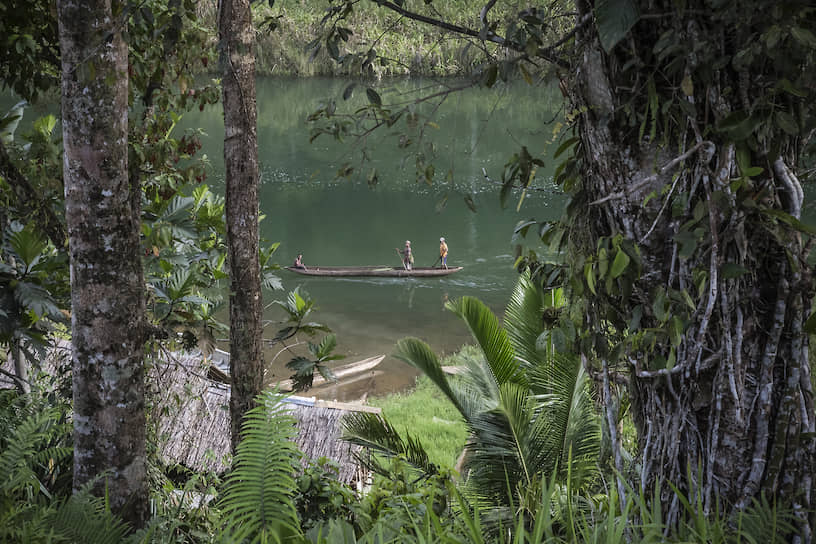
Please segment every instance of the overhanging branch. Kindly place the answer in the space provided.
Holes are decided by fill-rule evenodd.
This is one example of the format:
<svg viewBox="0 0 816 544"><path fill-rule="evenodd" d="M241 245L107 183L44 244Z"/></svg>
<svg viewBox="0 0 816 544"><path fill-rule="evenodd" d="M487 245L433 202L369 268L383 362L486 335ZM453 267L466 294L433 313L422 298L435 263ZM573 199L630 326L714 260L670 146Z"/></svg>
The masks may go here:
<svg viewBox="0 0 816 544"><path fill-rule="evenodd" d="M491 42L526 55L526 50L524 45L498 35L486 29L484 33L472 29L410 11L389 0L370 0L374 3L409 19L440 28L455 33ZM552 56L551 52L558 44L545 48L541 48L537 51L536 55L551 63L563 68L569 68L569 63L562 59ZM489 2L482 11L484 17L494 2ZM559 45L564 42L559 39Z"/></svg>

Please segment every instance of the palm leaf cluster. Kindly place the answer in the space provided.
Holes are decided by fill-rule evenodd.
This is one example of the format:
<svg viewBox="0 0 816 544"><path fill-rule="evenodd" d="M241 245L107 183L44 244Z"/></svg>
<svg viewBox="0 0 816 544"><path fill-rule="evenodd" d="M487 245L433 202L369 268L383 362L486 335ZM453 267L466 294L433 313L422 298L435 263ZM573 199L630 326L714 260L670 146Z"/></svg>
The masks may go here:
<svg viewBox="0 0 816 544"><path fill-rule="evenodd" d="M456 407L469 428L470 438L466 446L464 467L467 475L467 487L473 496L500 505L534 511L538 506L527 491L554 482L575 491L586 490L596 473L601 434L600 419L594 405L590 381L578 358L572 355L555 353L542 339L547 334L541 317L548 304L545 294L525 275L519 279L506 311L504 325L479 299L468 297L449 302L447 307L465 321L484 356L466 359L456 375L448 375L429 346L419 339L407 338L398 343L396 356L425 373ZM345 421L346 438L370 446L379 440L382 453L388 450L414 461L415 466L427 469L413 439L399 447L386 423L359 417Z"/></svg>

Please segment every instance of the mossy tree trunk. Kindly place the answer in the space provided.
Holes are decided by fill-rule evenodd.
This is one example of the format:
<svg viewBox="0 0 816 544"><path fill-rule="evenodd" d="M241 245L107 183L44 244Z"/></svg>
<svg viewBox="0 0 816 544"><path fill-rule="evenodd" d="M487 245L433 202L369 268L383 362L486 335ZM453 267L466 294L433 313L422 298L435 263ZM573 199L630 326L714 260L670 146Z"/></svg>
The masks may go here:
<svg viewBox="0 0 816 544"><path fill-rule="evenodd" d="M221 70L223 74L223 98L225 131L224 152L226 175L226 217L231 285L230 294L230 368L232 383L230 406L233 452L238 442L241 420L263 388L262 329L262 299L259 258L258 195L259 174L257 144L257 113L255 80L254 37L249 0L224 0L219 3L218 23Z"/></svg>
<svg viewBox="0 0 816 544"><path fill-rule="evenodd" d="M617 38L603 6L591 1L576 1L580 19L594 18L578 35L580 54L569 77L569 92L577 118L575 196L569 210L574 283L584 295L586 335L579 345L603 373L610 363L631 376L629 390L640 441L639 478L642 491L649 497L657 484L668 523L678 522L684 509L670 483L688 496L700 497L708 514L720 505L741 510L763 495L797 511L801 539L812 541L814 497L813 478L816 429L805 326L813 293L805 236L798 228L804 194L795 173L801 166L803 137L813 116L806 110L808 94L813 95L813 46L796 32L813 25L813 15L794 3L689 1L682 10L676 2L608 1L617 11L609 17L631 18L632 28Z"/></svg>
<svg viewBox="0 0 816 544"><path fill-rule="evenodd" d="M140 187L129 184L127 167L128 51L122 34L124 2L61 0L57 3L62 61L62 113L66 218L70 253L74 421L74 489L92 482L96 494L107 496L114 511L138 528L148 517L148 493L146 476L144 368L143 364L144 286L140 253Z"/></svg>

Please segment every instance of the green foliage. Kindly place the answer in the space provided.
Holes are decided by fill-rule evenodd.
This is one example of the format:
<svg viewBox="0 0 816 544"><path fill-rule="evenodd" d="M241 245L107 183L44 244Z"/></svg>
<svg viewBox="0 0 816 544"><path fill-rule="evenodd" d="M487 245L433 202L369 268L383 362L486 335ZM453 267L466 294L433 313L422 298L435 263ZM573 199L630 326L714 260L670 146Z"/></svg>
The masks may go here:
<svg viewBox="0 0 816 544"><path fill-rule="evenodd" d="M481 349L481 357L467 360L456 375L448 377L429 347L417 339L404 339L398 343L396 356L423 371L459 411L471 434L466 447L466 462L468 489L474 496L506 508L497 510L492 523L507 522L517 508L529 517L537 508L537 491L547 478L554 478L576 490L586 489L595 474L600 438L599 418L595 412L588 379L578 358L555 355L535 348L544 324L531 328L527 315L543 309L543 295L526 276L519 283L502 328L494 315L478 300L466 297L449 305L468 325ZM375 444L379 452L406 455L414 464L430 472L422 446L414 438L400 439L388 423L360 417L354 431L364 436L360 443Z"/></svg>
<svg viewBox="0 0 816 544"><path fill-rule="evenodd" d="M318 345L308 341L308 349L312 357L296 356L285 365L296 373L292 376L295 391L307 390L312 387L314 374L317 370L326 381L336 381L336 377L330 368L326 364L327 362L344 358L342 355L332 355L332 352L336 346L336 338L334 334L327 334Z"/></svg>
<svg viewBox="0 0 816 544"><path fill-rule="evenodd" d="M426 475L434 475L438 473L438 468L430 462L427 453L419 440L405 432L405 438L386 420L377 414L365 412L357 412L346 415L343 420L343 439L350 442L391 458L398 457L421 471ZM367 467L384 476L388 476L388 469L375 458L364 462Z"/></svg>
<svg viewBox="0 0 816 544"><path fill-rule="evenodd" d="M295 432L293 418L287 411L280 397L272 392L266 392L259 396L256 407L247 412L242 425L242 435L233 463L233 468L225 480L225 489L217 504L222 513L223 534L236 541L264 542L275 541L287 541L300 533L300 527L294 506L295 481L293 475L297 467L298 451L292 440Z"/></svg>
<svg viewBox="0 0 816 544"><path fill-rule="evenodd" d="M255 26L259 29L257 51L258 72L262 74L307 76L348 74L360 71L380 77L403 75L459 75L469 72L478 61L478 48L448 38L442 31L402 18L390 11L361 5L351 10L342 2L322 3L278 0L269 8L265 2L258 2L253 10ZM427 14L439 15L449 21L464 25L470 24L483 5L467 0L451 0L432 5L428 2L407 2L406 6L415 7ZM499 3L495 11L504 13L508 10ZM335 21L336 16L343 16L343 20Z"/></svg>
<svg viewBox="0 0 816 544"><path fill-rule="evenodd" d="M0 74L3 89L10 88L21 97L30 100L36 99L39 94L56 86L59 82L59 46L57 22L52 10L52 3L44 0L4 0L0 5Z"/></svg>
<svg viewBox="0 0 816 544"><path fill-rule="evenodd" d="M415 388L405 393L396 393L381 397L369 397L368 404L382 408L382 416L403 436L408 432L421 441L430 462L440 467L453 467L464 446L467 436L467 431L459 413L453 405L426 376L421 375L417 378ZM474 356L478 348L466 345L461 351L442 361L443 366L460 365L465 357Z"/></svg>
<svg viewBox="0 0 816 544"><path fill-rule="evenodd" d="M414 542L421 540L423 531L423 520L450 515L449 500L454 491L450 471L442 471L428 478L418 478L414 469L402 460L394 458L388 468L388 476L376 478L372 487L360 501L357 521L358 529L362 534L358 542L381 542L393 539L397 542Z"/></svg>
<svg viewBox="0 0 816 544"><path fill-rule="evenodd" d="M30 361L38 360L38 355L46 344L45 334L54 329L55 325L68 321L60 309L68 306L68 281L65 255L57 252L32 226L24 227L20 222L12 222L3 230L0 245L0 345L9 349L20 349L23 356Z"/></svg>
<svg viewBox="0 0 816 544"><path fill-rule="evenodd" d="M333 460L322 457L316 461L311 461L307 467L296 478L296 494L294 499L299 519L303 528L307 532L315 526L325 526L331 520L340 520L350 523L355 523L357 497L353 490L338 480L339 467Z"/></svg>

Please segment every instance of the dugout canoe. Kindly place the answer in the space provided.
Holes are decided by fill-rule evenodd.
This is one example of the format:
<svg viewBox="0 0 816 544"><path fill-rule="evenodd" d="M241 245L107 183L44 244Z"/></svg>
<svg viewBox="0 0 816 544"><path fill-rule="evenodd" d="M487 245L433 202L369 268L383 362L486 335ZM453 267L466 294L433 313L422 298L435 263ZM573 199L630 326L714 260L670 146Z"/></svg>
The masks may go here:
<svg viewBox="0 0 816 544"><path fill-rule="evenodd" d="M402 267L378 266L309 266L305 269L288 266L286 269L299 274L314 276L342 276L407 277L429 277L444 276L461 270L464 267L435 268L427 267L413 268L410 270L406 270Z"/></svg>

